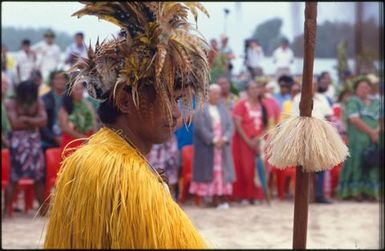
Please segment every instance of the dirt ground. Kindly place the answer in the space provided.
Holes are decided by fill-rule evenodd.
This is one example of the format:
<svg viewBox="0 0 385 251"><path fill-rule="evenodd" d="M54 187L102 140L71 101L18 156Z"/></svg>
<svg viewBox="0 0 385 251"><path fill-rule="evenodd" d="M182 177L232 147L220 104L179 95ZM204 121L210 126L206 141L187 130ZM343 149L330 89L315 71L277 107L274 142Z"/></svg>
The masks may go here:
<svg viewBox="0 0 385 251"><path fill-rule="evenodd" d="M244 248L267 249L292 249L292 226L294 205L292 201L278 201L274 200L270 207L266 203L259 205L241 205L237 203L232 203L230 209L222 209L197 207L190 202L183 206L183 208L208 242L215 248ZM383 235L380 241L380 213L381 209L379 203L357 202L335 202L329 205L309 204L307 247L317 249L329 248L336 249L378 249L383 246ZM47 221L47 217L34 217L36 210L31 210L27 213L14 213L13 218L7 218L2 221L2 248L9 249L31 249L42 248L44 237L44 227Z"/></svg>

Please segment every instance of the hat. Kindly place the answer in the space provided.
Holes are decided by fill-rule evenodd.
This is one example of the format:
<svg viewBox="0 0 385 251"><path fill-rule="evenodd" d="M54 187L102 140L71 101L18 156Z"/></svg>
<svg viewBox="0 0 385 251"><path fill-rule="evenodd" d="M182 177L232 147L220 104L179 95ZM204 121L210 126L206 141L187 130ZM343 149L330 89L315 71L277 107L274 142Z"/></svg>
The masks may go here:
<svg viewBox="0 0 385 251"><path fill-rule="evenodd" d="M379 83L379 79L376 75L372 74L368 74L366 77L369 79L372 84L377 84Z"/></svg>
<svg viewBox="0 0 385 251"><path fill-rule="evenodd" d="M255 78L255 82L259 85L266 86L270 80L267 76L260 76Z"/></svg>
<svg viewBox="0 0 385 251"><path fill-rule="evenodd" d="M44 33L44 37L55 37L55 33L51 30L48 30Z"/></svg>

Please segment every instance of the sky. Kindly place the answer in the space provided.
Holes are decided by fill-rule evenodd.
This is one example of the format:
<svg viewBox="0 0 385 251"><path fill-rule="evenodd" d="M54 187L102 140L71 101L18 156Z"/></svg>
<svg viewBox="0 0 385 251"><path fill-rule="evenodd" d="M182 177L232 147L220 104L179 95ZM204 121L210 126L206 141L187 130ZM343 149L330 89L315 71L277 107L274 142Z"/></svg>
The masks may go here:
<svg viewBox="0 0 385 251"><path fill-rule="evenodd" d="M214 38L219 38L221 34L225 33L229 35L229 44L237 55L242 55L244 40L251 36L257 25L270 19L278 17L283 20L283 25L281 31L289 40L293 40L294 36L303 32L303 16L305 3L300 2L202 2L210 14L208 19L202 12L198 17L198 28L207 40ZM116 26L105 21L99 20L94 16L84 16L79 19L76 17L71 17L71 14L82 8L82 4L75 2L6 2L2 1L1 6L2 26L10 26L27 28L29 27L33 28L48 27L58 31L63 31L73 34L79 31L84 31L87 44L91 39L91 44L95 43L98 36L102 39L112 34L116 34L119 30ZM332 21L343 21L354 23L354 2L319 2L318 7L317 22L320 24L327 20ZM364 3L368 5L366 16L373 16L378 19L379 17L379 3L374 2L372 3ZM224 11L225 7L230 11L226 21ZM293 12L294 7L299 7L299 13Z"/></svg>

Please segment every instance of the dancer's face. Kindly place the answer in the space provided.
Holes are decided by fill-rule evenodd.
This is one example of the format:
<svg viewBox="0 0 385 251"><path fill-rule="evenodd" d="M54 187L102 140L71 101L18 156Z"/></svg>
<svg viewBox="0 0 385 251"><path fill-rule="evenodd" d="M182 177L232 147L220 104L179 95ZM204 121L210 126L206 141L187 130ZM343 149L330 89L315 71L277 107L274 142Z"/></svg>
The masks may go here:
<svg viewBox="0 0 385 251"><path fill-rule="evenodd" d="M128 126L130 130L146 143L151 144L159 144L163 143L169 139L176 129L178 119L181 115L178 105L178 99L184 94L180 91L175 91L173 97L170 97L171 101L171 118L167 109L160 97L155 92L152 86L147 86L142 89L139 94L139 108L135 106L132 98L132 94L128 92L123 94L127 103L127 112L122 112L126 117L129 124Z"/></svg>

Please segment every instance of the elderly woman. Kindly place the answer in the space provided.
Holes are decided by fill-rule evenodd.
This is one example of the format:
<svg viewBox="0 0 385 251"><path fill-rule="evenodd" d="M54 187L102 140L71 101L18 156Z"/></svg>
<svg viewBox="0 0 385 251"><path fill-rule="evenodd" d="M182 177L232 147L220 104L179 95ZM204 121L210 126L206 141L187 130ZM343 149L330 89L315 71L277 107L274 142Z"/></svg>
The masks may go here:
<svg viewBox="0 0 385 251"><path fill-rule="evenodd" d="M343 199L354 199L360 201L363 199L374 200L379 200L379 186L380 186L378 166L370 166L363 160L364 152L371 144L378 144L379 138L379 127L380 103L378 99L371 99L369 95L371 90L371 82L367 79L358 79L354 85L354 91L355 95L349 98L346 105L344 114L347 120L347 127L348 145L351 157L347 159L340 175L340 179L338 192L338 196Z"/></svg>
<svg viewBox="0 0 385 251"><path fill-rule="evenodd" d="M190 188L190 193L196 194L200 196L213 196L212 205L221 208L229 208L227 195L232 195L232 183L235 179L230 143L233 132L233 127L231 117L225 105L219 102L221 91L220 86L216 84L212 84L209 89L209 103L204 109L196 114L194 120L194 153L192 176L192 182Z"/></svg>

